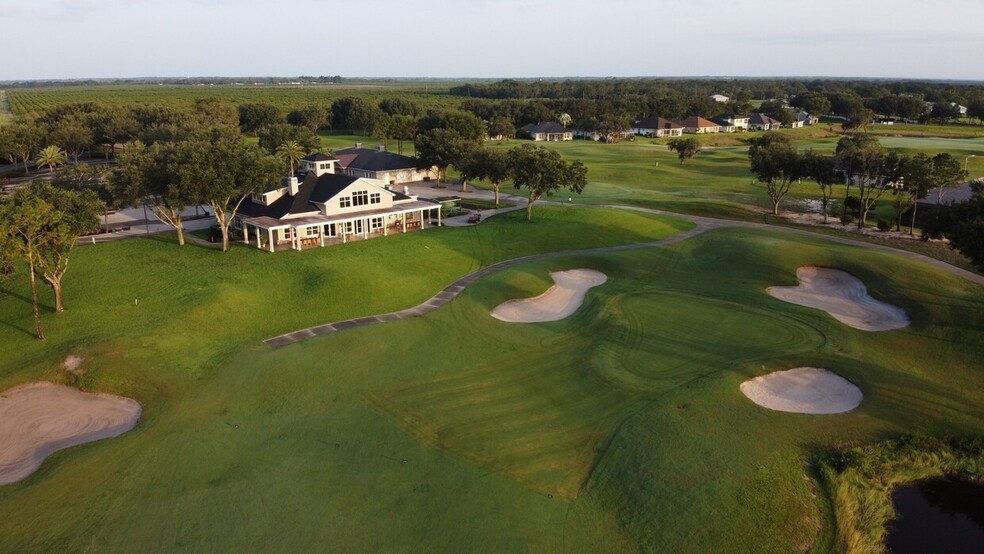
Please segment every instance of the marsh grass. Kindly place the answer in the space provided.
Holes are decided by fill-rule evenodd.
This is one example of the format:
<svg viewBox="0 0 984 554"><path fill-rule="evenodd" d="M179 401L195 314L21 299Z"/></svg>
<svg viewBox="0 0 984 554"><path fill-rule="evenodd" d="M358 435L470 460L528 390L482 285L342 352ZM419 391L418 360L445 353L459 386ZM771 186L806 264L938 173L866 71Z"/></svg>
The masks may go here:
<svg viewBox="0 0 984 554"><path fill-rule="evenodd" d="M905 436L870 444L846 448L827 455L821 462L821 473L826 487L832 496L838 532L838 549L854 554L884 553L888 522L896 517L892 501L892 493L895 488L914 482L941 477L955 478L984 484L984 438L938 438L927 436Z"/></svg>

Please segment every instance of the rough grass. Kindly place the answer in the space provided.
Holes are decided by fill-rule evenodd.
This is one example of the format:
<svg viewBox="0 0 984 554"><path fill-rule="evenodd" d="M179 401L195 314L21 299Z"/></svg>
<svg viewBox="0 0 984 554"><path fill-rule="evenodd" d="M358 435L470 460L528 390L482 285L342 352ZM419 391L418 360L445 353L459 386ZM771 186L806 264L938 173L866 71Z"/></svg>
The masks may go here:
<svg viewBox="0 0 984 554"><path fill-rule="evenodd" d="M826 455L820 467L826 486L833 496L838 529L839 550L855 554L879 553L884 551L888 522L896 517L891 496L894 489L913 482L942 477L957 478L984 484L984 439L944 440L928 437L908 437L844 449Z"/></svg>
<svg viewBox="0 0 984 554"><path fill-rule="evenodd" d="M125 436L59 452L27 481L0 488L0 545L5 550L245 549L250 550L401 550L410 545L429 550L552 551L783 551L810 548L831 528L802 463L818 450L903 429L955 433L981 432L984 380L980 370L984 309L980 288L916 263L881 253L764 231L721 229L663 248L535 262L487 276L445 307L424 317L350 330L275 350L261 346L258 339L309 323L406 306L481 261L538 249L580 246L587 240L629 241L673 232L662 219L625 219L603 210L542 209L551 226L534 227L507 218L474 228L422 232L313 251L272 255L241 247L226 255L164 241L128 241L78 251L65 324L46 313L51 339L42 346L28 336L30 312L21 298L3 298L3 385L53 375L63 354L80 351L87 359L85 386L133 395L148 407L139 427ZM906 308L914 320L910 329L866 334L843 326L822 312L784 304L763 293L766 286L795 284L795 267L809 263L841 267L864 279L872 295ZM866 400L856 412L832 417L772 413L747 401L737 389L742 380L777 369L812 364L830 368L862 387ZM568 320L537 325L505 324L487 314L508 298L538 294L549 286L549 270L595 268L611 279L588 293L586 305ZM571 217L597 222L576 233Z"/></svg>

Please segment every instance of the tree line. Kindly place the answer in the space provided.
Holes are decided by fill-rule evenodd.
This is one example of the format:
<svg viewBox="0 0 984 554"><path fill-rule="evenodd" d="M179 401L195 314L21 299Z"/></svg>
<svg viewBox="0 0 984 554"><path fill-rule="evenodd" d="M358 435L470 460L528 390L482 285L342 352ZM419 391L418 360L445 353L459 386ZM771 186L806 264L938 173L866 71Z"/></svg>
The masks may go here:
<svg viewBox="0 0 984 554"><path fill-rule="evenodd" d="M826 224L834 185L844 183L844 196L840 215L843 223L856 222L858 229L866 227L869 214L879 200L887 195L892 197L896 215L895 222L896 230L901 230L903 214L909 213L909 234L914 233L918 200L925 198L932 190L937 189L937 206L941 205L946 191L962 183L967 175L959 160L948 153L942 153L932 156L922 153L911 155L885 149L876 138L863 134L841 137L832 156L826 156L811 150L799 152L788 136L772 133L750 140L749 156L751 171L759 183L763 185L772 204L772 213L778 215L781 203L794 183L811 179L820 187L822 212Z"/></svg>
<svg viewBox="0 0 984 554"><path fill-rule="evenodd" d="M569 114L576 125L618 117L637 118L655 116L678 119L694 116L708 117L720 113L746 113L754 111L781 113L775 106L753 107L752 98L776 101L780 109L786 104L804 109L814 115L837 115L856 121L854 127L864 126L877 115L927 122L955 120L961 116L956 105L968 107L968 116L984 122L984 88L978 85L923 81L864 81L826 79L796 80L743 79L739 80L649 79L607 79L602 80L529 81L506 80L490 83L466 84L449 89L451 94L464 97L462 108L488 120L498 116L508 118L516 125L556 119L562 113ZM729 102L721 103L709 98L713 93L729 96ZM934 104L927 110L927 102Z"/></svg>

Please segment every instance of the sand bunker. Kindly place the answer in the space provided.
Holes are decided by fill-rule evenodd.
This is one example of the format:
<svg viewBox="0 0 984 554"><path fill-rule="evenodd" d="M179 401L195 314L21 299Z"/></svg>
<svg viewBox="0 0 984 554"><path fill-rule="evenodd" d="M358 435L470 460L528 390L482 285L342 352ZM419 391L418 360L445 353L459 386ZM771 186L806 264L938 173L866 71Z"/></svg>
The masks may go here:
<svg viewBox="0 0 984 554"><path fill-rule="evenodd" d="M813 414L833 414L846 412L855 409L864 397L860 389L845 379L825 369L809 367L801 367L783 371L776 372L746 381L740 385L741 392L756 404L772 410L787 412Z"/></svg>
<svg viewBox="0 0 984 554"><path fill-rule="evenodd" d="M797 274L800 284L796 287L768 287L767 292L772 296L784 301L825 311L839 321L854 328L867 331L883 331L906 327L910 321L905 311L895 306L876 300L868 295L864 284L857 278L841 270L809 266L797 268Z"/></svg>
<svg viewBox="0 0 984 554"><path fill-rule="evenodd" d="M85 393L76 389L46 382L38 382L14 388L0 393L0 485L12 483L25 478L35 471L48 455L58 450L104 438L117 436L133 428L136 424L141 412L140 404L131 399L111 395Z"/></svg>
<svg viewBox="0 0 984 554"><path fill-rule="evenodd" d="M608 277L600 272L588 269L576 269L549 274L556 284L542 294L534 298L510 300L494 308L491 313L492 317L503 321L525 323L555 321L563 319L575 312L581 305L588 289L606 282Z"/></svg>

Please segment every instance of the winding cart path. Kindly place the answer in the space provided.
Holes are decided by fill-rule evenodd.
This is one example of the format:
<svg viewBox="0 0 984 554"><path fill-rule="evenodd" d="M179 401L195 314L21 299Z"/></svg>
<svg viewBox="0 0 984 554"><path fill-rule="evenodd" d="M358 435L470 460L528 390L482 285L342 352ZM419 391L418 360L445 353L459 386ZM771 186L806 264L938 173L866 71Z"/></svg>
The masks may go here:
<svg viewBox="0 0 984 554"><path fill-rule="evenodd" d="M454 300L466 287L482 277L509 267L532 261L578 255L607 253L665 246L686 240L712 229L730 227L765 229L815 238L886 252L917 260L984 286L984 276L970 272L924 255L890 247L841 237L836 237L793 228L757 223L702 217L644 208L617 205L583 206L583 207L622 209L675 217L693 222L696 226L689 230L661 240L639 243L583 249L567 250L530 255L501 261L479 269L460 278L423 303L403 310L328 323L298 330L267 339L263 342L273 347L281 347L313 337L353 328L420 316L435 310Z"/></svg>

